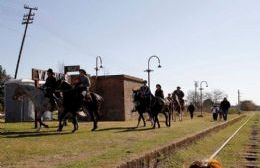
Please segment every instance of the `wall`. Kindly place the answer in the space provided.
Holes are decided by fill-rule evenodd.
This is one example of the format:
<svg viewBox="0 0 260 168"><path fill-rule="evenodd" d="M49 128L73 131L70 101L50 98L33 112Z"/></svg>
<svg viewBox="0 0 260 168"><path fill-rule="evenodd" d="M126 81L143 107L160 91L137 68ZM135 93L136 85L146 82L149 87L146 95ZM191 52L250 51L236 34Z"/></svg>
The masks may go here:
<svg viewBox="0 0 260 168"><path fill-rule="evenodd" d="M101 120L110 121L124 121L130 119L132 115L131 111L133 107L132 98L132 89L137 88L141 86L143 80L142 79L126 75L111 75L107 76L104 76L92 77L92 81L93 85L91 89L93 91L94 91L99 94L104 98L104 102L101 109Z"/></svg>

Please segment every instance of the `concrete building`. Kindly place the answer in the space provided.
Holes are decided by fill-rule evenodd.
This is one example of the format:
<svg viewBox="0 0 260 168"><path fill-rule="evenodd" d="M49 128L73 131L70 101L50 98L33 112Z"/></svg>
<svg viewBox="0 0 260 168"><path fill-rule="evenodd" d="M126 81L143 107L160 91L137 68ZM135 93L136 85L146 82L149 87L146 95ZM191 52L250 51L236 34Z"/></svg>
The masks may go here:
<svg viewBox="0 0 260 168"><path fill-rule="evenodd" d="M101 95L104 99L104 104L102 105L101 114L101 120L110 121L122 121L129 120L132 116L137 114L132 114L131 110L133 109L132 94L132 90L135 89L140 88L143 82L143 79L130 76L126 75L107 75L109 76L104 76L92 77L92 84L93 82L92 90Z"/></svg>

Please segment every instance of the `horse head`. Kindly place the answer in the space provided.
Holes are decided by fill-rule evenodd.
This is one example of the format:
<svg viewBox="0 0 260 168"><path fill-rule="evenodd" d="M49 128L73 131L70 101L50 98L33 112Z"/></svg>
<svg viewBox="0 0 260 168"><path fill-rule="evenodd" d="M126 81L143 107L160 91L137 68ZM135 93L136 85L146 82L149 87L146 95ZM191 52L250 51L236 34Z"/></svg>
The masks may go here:
<svg viewBox="0 0 260 168"><path fill-rule="evenodd" d="M27 93L24 88L20 85L17 85L17 86L12 97L13 100L16 100L21 101L23 96L26 96L27 94Z"/></svg>
<svg viewBox="0 0 260 168"><path fill-rule="evenodd" d="M132 90L132 97L134 102L140 101L141 97L141 95L140 90Z"/></svg>

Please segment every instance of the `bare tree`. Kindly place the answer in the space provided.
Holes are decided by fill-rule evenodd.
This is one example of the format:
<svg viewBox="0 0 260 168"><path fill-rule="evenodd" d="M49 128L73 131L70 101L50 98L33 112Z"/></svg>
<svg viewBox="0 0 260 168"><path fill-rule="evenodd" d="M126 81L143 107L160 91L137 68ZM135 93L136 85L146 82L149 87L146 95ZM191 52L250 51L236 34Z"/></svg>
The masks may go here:
<svg viewBox="0 0 260 168"><path fill-rule="evenodd" d="M222 101L224 97L228 96L222 91L218 89L215 89L212 93L212 99L214 103L218 103Z"/></svg>

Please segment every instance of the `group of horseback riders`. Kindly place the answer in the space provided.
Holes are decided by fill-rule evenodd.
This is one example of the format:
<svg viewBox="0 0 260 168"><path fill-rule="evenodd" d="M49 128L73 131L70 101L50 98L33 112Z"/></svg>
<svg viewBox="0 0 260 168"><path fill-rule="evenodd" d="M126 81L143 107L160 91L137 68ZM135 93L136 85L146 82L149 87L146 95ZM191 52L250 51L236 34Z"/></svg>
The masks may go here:
<svg viewBox="0 0 260 168"><path fill-rule="evenodd" d="M171 95L170 92L166 98L169 102L175 101L176 102L181 106L185 105L184 104L184 92L180 89L182 88L178 86L176 90L175 89ZM146 105L149 106L150 100L150 98L152 94L150 89L147 85L147 81L145 80L144 80L143 84L140 88L141 95L145 100ZM164 93L160 84L156 84L156 88L154 96L162 99L165 100Z"/></svg>
<svg viewBox="0 0 260 168"><path fill-rule="evenodd" d="M47 70L47 76L45 84L41 87L45 92L45 96L49 98L51 106L50 111L54 111L56 106L55 100L55 96L59 97L60 96L58 92L56 92L57 87L57 79L55 78L53 70L51 68ZM91 85L91 81L86 72L84 69L79 69L79 76L76 80L75 87L74 85L74 89L80 91L78 92L82 94L80 96L81 98L82 103L83 101L83 100L89 92L89 89Z"/></svg>

